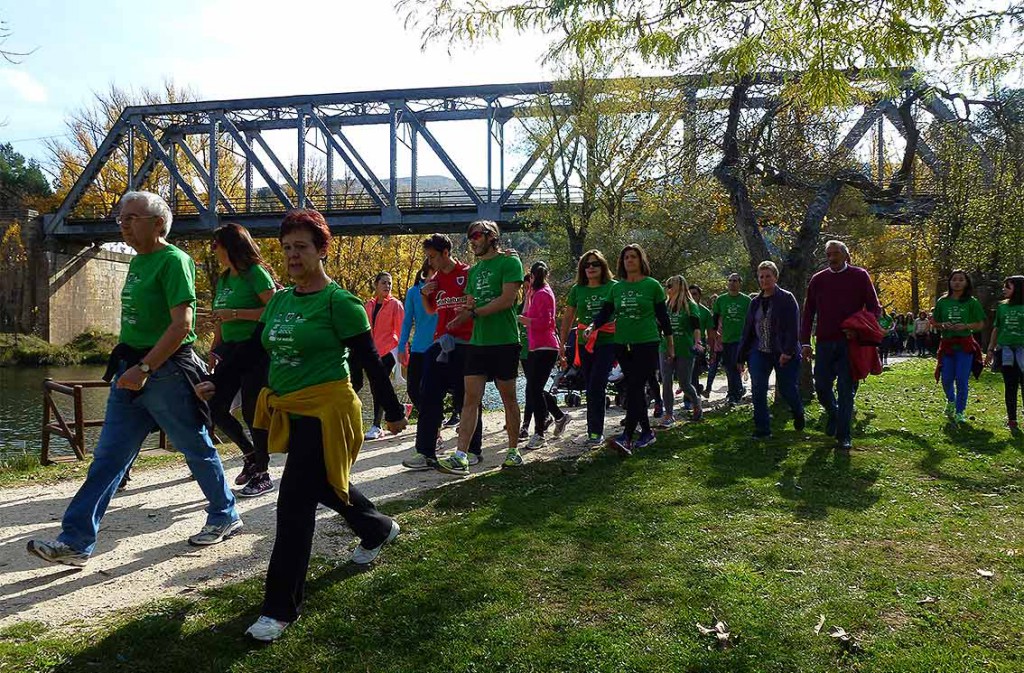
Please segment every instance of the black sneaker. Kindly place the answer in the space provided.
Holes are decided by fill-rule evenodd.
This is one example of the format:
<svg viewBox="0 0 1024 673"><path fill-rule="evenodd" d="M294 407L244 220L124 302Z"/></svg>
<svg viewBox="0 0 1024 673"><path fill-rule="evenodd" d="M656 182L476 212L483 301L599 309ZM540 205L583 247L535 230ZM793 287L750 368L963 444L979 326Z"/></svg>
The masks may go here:
<svg viewBox="0 0 1024 673"><path fill-rule="evenodd" d="M444 427L455 427L459 425L460 421L460 415L456 413L452 413L444 424Z"/></svg>
<svg viewBox="0 0 1024 673"><path fill-rule="evenodd" d="M256 497L274 491L275 486L267 471L253 476L246 486L238 492L238 496L247 498Z"/></svg>
<svg viewBox="0 0 1024 673"><path fill-rule="evenodd" d="M794 425L794 429L799 432L804 430L806 425L806 417L804 413L802 413L796 416L795 416L793 421Z"/></svg>

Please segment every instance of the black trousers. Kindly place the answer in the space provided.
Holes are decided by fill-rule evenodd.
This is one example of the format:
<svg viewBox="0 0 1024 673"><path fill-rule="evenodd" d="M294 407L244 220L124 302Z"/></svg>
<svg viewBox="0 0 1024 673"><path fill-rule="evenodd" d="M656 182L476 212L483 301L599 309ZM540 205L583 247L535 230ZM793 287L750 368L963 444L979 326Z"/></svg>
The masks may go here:
<svg viewBox="0 0 1024 673"><path fill-rule="evenodd" d="M531 421L534 416L534 410L532 400L529 394L526 393L522 413L522 428L528 429ZM528 380L529 376L528 359L528 351L527 358L521 358L520 363L523 373L524 378ZM520 432L521 436L527 432Z"/></svg>
<svg viewBox="0 0 1024 673"><path fill-rule="evenodd" d="M1016 364L1015 362L1009 366L1000 367L1004 383L1004 397L1007 413L1007 417L1009 421L1017 421L1018 388L1024 393L1024 375Z"/></svg>
<svg viewBox="0 0 1024 673"><path fill-rule="evenodd" d="M646 390L648 383L655 375L659 366L659 342L635 344L616 344L616 356L625 377L626 389L626 418L625 431L626 437L632 439L639 425L642 433L649 433L651 429L648 415Z"/></svg>
<svg viewBox="0 0 1024 673"><path fill-rule="evenodd" d="M425 353L420 353L410 352L409 359L406 369L407 393L413 405L419 410L420 408L420 395L424 362Z"/></svg>
<svg viewBox="0 0 1024 673"><path fill-rule="evenodd" d="M348 504L343 502L328 482L323 454L323 441L320 423L316 418L300 417L291 421L287 463L279 485L275 542L266 577L264 602L261 614L282 621L291 622L297 619L301 609L313 538L317 505L322 504L341 514L365 548L373 548L383 543L391 529L391 519L377 511L372 502L350 483Z"/></svg>
<svg viewBox="0 0 1024 673"><path fill-rule="evenodd" d="M553 396L547 389L547 384L559 353L554 350L535 350L529 352L526 363L526 396L529 407L533 411L534 434L543 436L549 412L555 419L561 419L564 415Z"/></svg>
<svg viewBox="0 0 1024 673"><path fill-rule="evenodd" d="M349 358L350 380L356 393L361 390L364 381L363 370ZM379 402L373 396L373 425L380 428L383 416L383 409ZM392 352L379 356L386 370L390 373L395 364L395 358Z"/></svg>
<svg viewBox="0 0 1024 673"><path fill-rule="evenodd" d="M254 472L261 473L268 471L269 461L266 431L253 428L254 411L261 389L267 385L268 362L264 356L255 362L245 363L237 361L240 343L226 342L219 345L214 351L221 359L211 378L216 387L216 394L210 402L212 418L215 424L243 453L246 463L251 465ZM230 413L232 403L238 391L241 391L242 411L243 418L249 428L252 439L247 436L239 421Z"/></svg>
<svg viewBox="0 0 1024 673"><path fill-rule="evenodd" d="M436 459L437 436L440 430L444 414L443 403L445 395L451 391L457 404L461 404L465 391L464 367L466 352L466 344L457 344L449 354L448 362L438 362L437 358L441 351L440 345L436 343L424 354L424 365L420 388L421 403L416 429L416 451L431 459ZM479 455L482 450L483 413L481 408L476 428L470 444L470 452ZM462 407L456 407L460 412Z"/></svg>

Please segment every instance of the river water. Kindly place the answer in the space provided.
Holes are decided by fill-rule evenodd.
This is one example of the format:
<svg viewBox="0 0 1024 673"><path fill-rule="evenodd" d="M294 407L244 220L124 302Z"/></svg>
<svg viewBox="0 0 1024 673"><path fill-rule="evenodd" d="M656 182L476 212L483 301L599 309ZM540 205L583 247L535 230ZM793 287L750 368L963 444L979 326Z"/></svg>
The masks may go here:
<svg viewBox="0 0 1024 673"><path fill-rule="evenodd" d="M100 380L104 370L101 364L69 367L36 367L32 368L0 367L0 457L25 452L38 456L41 450L42 394L42 383L47 377L56 380ZM87 419L99 419L103 417L108 392L105 388L83 389L84 414ZM51 452L57 455L69 455L73 453L67 441L54 435L51 439ZM66 422L70 424L73 414L70 396L54 395ZM492 384L488 384L484 402L485 409L501 409L500 399ZM363 401L364 416L368 423L372 413L372 402L366 387L359 395ZM86 429L88 451L94 449L99 433L99 428ZM521 376L518 382L520 404L523 399L524 380ZM145 446L156 446L158 437L154 434L150 436ZM400 399L407 401L403 384L398 389Z"/></svg>

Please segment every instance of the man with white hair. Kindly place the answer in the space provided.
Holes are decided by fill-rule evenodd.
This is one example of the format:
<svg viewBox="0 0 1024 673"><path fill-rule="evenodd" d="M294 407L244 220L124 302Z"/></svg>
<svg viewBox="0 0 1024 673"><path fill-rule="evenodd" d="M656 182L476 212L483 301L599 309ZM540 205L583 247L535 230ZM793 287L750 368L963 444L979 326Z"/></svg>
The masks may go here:
<svg viewBox="0 0 1024 673"><path fill-rule="evenodd" d="M206 525L188 541L197 546L217 544L243 528L219 458L208 431L208 410L191 390L205 369L194 353L195 263L185 252L166 241L173 220L171 210L162 198L150 192L128 192L121 200L117 221L125 242L137 252L130 265L121 296L121 326L118 345L111 354L105 379L112 382L102 430L87 477L65 512L57 540L32 539L28 543L28 551L49 562L75 566L84 565L94 550L101 520L112 497L147 435L158 428L164 430L176 448L184 454L187 464L208 501Z"/></svg>
<svg viewBox="0 0 1024 673"><path fill-rule="evenodd" d="M836 438L838 451L848 452L851 448L851 428L856 386L851 373L846 334L841 326L844 320L865 308L879 317L881 310L876 291L867 270L851 265L851 257L846 244L838 240L831 240L826 243L825 250L828 266L812 276L807 289L800 333L803 358L812 357L812 349L810 344L812 325L817 317L815 332L817 352L814 356L814 377L817 396L827 415L827 434Z"/></svg>

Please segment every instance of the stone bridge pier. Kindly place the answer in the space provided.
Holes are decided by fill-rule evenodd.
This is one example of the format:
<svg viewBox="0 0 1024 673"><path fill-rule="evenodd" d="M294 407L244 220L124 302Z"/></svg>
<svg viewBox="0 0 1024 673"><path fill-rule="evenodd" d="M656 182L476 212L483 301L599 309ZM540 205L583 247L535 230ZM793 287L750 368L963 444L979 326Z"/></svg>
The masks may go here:
<svg viewBox="0 0 1024 673"><path fill-rule="evenodd" d="M57 345L64 345L89 328L117 334L120 328L121 291L132 255L108 250L103 247L44 238L42 218L37 216L23 230L26 264L26 275L22 292L20 312L23 329Z"/></svg>

